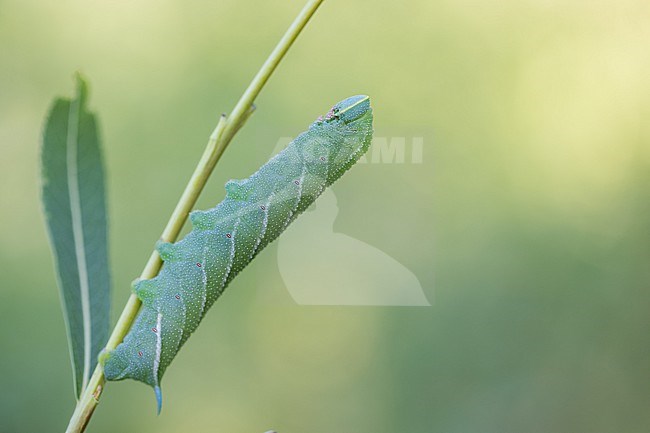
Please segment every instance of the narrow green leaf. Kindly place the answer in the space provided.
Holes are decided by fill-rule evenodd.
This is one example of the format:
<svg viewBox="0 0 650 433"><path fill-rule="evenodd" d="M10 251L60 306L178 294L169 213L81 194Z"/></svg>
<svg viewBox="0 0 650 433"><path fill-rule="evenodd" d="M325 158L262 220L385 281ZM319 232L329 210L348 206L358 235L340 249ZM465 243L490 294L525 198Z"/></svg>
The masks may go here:
<svg viewBox="0 0 650 433"><path fill-rule="evenodd" d="M108 266L106 206L103 161L95 116L86 109L87 85L78 74L76 80L77 95L75 99L56 99L47 118L43 139L41 158L43 183L42 194L47 225L54 258L69 342L75 389L78 398L86 386L96 364L97 356L107 341L109 329L110 287L110 278Z"/></svg>

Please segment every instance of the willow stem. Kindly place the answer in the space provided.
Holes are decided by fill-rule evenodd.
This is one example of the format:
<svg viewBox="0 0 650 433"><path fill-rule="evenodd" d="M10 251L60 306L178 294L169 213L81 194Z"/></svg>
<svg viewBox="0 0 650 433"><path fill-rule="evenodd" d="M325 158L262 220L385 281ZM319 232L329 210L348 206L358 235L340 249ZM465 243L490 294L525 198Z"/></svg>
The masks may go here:
<svg viewBox="0 0 650 433"><path fill-rule="evenodd" d="M186 187L161 236L161 240L171 242L176 240L180 232L215 166L234 136L250 116L255 109L254 102L271 75L300 33L324 0L309 0L290 26L253 79L235 106L229 117L222 115L191 178ZM84 431L98 403L105 384L102 365L98 364L80 398L67 428L66 433L79 433ZM105 347L105 351L114 350L128 332L135 319L141 304L140 300L133 293L129 298L121 314ZM159 254L154 250L141 274L139 279L150 279L157 275L162 265Z"/></svg>

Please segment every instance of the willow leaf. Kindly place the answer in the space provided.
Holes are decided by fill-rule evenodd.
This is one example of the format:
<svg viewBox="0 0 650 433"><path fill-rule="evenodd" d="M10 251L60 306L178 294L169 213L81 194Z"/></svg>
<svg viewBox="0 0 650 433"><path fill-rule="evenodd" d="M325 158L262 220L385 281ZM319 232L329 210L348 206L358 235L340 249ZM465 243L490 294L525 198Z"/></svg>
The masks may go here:
<svg viewBox="0 0 650 433"><path fill-rule="evenodd" d="M103 162L95 115L86 109L87 85L78 74L76 80L77 96L73 99L56 98L49 113L44 131L41 156L43 184L42 193L45 214L55 265L67 331L76 394L78 398L85 387L96 364L97 356L107 340L109 328L110 277L108 266L106 205Z"/></svg>

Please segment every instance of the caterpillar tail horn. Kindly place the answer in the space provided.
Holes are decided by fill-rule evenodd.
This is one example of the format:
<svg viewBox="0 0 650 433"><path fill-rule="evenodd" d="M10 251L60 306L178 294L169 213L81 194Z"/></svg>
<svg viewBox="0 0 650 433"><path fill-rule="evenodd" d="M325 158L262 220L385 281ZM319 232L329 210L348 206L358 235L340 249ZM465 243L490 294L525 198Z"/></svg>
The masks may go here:
<svg viewBox="0 0 650 433"><path fill-rule="evenodd" d="M154 388L154 392L156 397L157 403L157 414L160 415L162 407L162 394L160 386L155 386Z"/></svg>

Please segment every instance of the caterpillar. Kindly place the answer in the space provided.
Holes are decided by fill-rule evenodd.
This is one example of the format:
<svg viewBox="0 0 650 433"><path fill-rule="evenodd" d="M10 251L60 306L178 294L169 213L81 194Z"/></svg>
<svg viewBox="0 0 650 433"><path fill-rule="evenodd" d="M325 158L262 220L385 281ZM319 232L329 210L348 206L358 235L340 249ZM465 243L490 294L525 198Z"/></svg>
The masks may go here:
<svg viewBox="0 0 650 433"><path fill-rule="evenodd" d="M267 245L271 242L330 185L343 175L369 148L372 136L372 111L368 95L357 95L339 102L324 116L319 117L310 127L247 179L230 181L225 184L226 198L214 208L204 211L193 211L190 215L192 230L181 240L175 243L158 243L156 247L163 261L160 273L154 279L135 281L131 288L143 304L129 332L116 349L101 356L106 379L115 381L130 378L146 383L154 388L159 413L162 405L161 378L183 344L196 329L207 311L237 274Z"/></svg>

